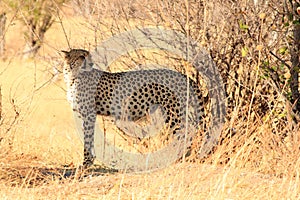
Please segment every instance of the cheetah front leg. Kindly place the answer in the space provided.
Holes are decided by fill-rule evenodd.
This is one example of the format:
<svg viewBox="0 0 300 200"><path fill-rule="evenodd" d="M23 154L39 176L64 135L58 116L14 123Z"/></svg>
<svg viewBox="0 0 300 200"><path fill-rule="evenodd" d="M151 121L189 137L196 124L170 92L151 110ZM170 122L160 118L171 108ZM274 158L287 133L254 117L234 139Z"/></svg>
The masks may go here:
<svg viewBox="0 0 300 200"><path fill-rule="evenodd" d="M95 115L91 112L92 113L88 113L87 117L85 118L83 122L84 140L84 155L83 166L87 167L93 164L95 158L94 141L94 130L96 115Z"/></svg>
<svg viewBox="0 0 300 200"><path fill-rule="evenodd" d="M96 119L96 113L95 102L94 98L85 98L87 99L82 99L76 102L78 111L79 117L82 121L81 128L82 126L82 131L84 135L84 155L83 166L86 167L92 165L95 158L94 141L94 130ZM78 96L82 97L87 96L83 94Z"/></svg>

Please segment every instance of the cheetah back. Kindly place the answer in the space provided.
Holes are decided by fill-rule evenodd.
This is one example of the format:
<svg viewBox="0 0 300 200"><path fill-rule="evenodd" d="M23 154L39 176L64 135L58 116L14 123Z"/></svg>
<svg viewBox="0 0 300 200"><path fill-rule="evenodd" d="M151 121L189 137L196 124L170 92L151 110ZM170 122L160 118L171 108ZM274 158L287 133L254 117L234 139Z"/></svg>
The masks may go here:
<svg viewBox="0 0 300 200"><path fill-rule="evenodd" d="M189 98L187 98L187 79L186 76L175 71L164 69L160 69L156 70L151 70L135 71L116 73L111 73L103 72L99 73L96 96L96 106L97 114L109 116L113 116L117 119L125 118L127 120L134 121L146 115L147 111L151 108L152 105L159 105L163 107L167 116L166 121L167 123L171 121L171 127L173 127L182 120L185 115L186 105L187 99L190 105L198 110L194 112L200 117L203 105L201 92L195 83L189 79Z"/></svg>

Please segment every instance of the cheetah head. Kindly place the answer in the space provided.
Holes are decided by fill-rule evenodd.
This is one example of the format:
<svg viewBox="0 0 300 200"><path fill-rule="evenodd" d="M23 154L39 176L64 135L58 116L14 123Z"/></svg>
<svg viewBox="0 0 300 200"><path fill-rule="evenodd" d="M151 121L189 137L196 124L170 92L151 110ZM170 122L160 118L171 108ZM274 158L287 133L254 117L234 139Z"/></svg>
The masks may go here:
<svg viewBox="0 0 300 200"><path fill-rule="evenodd" d="M77 75L82 71L89 71L91 70L93 65L91 57L91 55L89 52L89 51L81 49L72 49L69 51L61 51L64 53L64 57L65 61L63 70L65 75L68 75L69 77L76 78Z"/></svg>

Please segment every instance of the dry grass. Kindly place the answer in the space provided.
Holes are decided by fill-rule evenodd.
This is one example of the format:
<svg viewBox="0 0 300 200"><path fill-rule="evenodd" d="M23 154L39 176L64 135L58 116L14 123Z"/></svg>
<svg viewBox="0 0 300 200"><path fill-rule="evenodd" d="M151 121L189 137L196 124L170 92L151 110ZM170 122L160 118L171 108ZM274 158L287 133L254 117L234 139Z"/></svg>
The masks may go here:
<svg viewBox="0 0 300 200"><path fill-rule="evenodd" d="M189 160L174 164L165 169L150 173L134 174L118 173L98 167L88 173L75 170L82 160L82 147L76 131L70 107L65 98L65 85L60 74L53 80L53 66L60 68L60 56L57 50L68 49L68 44L60 23L55 23L46 34L45 43L36 59L23 60L18 54L24 44L19 32L25 28L16 22L8 27L6 36L7 50L5 57L0 62L0 84L2 96L0 126L0 197L6 199L146 199L299 199L300 188L299 177L299 135L298 125L290 118L290 105L278 94L282 91L272 88L272 81L257 78L256 73L263 71L260 64L263 59L263 51L260 55L255 49L257 43L248 41L249 38L240 38L248 48L249 58L237 56L231 60L231 69L226 69L224 62L229 60L227 53L230 49L223 48L223 38L230 38L221 22L216 28L224 30L224 35L211 35L212 39L199 39L205 45L211 44L215 47L209 47L217 62L226 73L222 71L227 88L229 111L222 135L222 142L207 159L197 160L195 150ZM166 14L158 17L162 22L153 20L155 16L148 16L143 20L139 20L140 12L135 12L136 18L131 20L106 14L98 26L99 33L94 31L95 20L73 15L68 7L64 9L63 22L71 47L94 49L96 34L98 42L108 37L119 29L125 30L130 27L160 24L172 28L179 28L170 21L164 21L168 16L178 13L173 10L159 12L163 7L156 6L153 12ZM141 54L137 54L112 65L110 69L128 69L128 65L134 65L142 61L138 61ZM206 25L201 32L209 29L208 22L211 17L209 10L211 5L208 3L204 5ZM170 55L154 56L163 65L171 65L172 61L164 59ZM150 57L157 52L144 52L143 56ZM63 176L67 173L75 173L75 175L67 178ZM142 6L136 2L131 8ZM236 40L228 40L228 47ZM190 27L192 36L196 28ZM266 46L268 41L259 40ZM196 141L193 149L198 149ZM258 24L266 26L261 20ZM241 46L237 44L236 48L240 50ZM250 20L250 15L245 20ZM178 20L183 20L178 15Z"/></svg>
<svg viewBox="0 0 300 200"><path fill-rule="evenodd" d="M75 180L56 181L52 180L47 183L43 183L37 186L27 185L23 182L23 187L17 186L8 190L7 187L2 186L1 195L10 198L22 197L22 199L34 199L38 197L45 197L48 199L72 199L85 198L90 199L94 198L113 199L119 198L126 199L163 199L167 198L174 199L205 199L209 198L214 199L272 199L276 198L280 199L288 197L292 198L297 196L294 185L294 181L287 178L280 179L252 172L223 167L218 167L210 165L188 164L178 164L167 169L149 174L136 175L122 174L114 174L110 175L106 174L97 177L85 178L81 181Z"/></svg>

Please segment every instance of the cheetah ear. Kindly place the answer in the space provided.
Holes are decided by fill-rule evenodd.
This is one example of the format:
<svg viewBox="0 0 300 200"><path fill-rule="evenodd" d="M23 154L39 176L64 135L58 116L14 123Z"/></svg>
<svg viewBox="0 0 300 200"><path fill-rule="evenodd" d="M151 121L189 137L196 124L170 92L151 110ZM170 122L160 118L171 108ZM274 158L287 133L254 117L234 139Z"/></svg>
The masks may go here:
<svg viewBox="0 0 300 200"><path fill-rule="evenodd" d="M69 53L69 51L61 50L62 53L64 53L65 57L69 56L70 51Z"/></svg>

